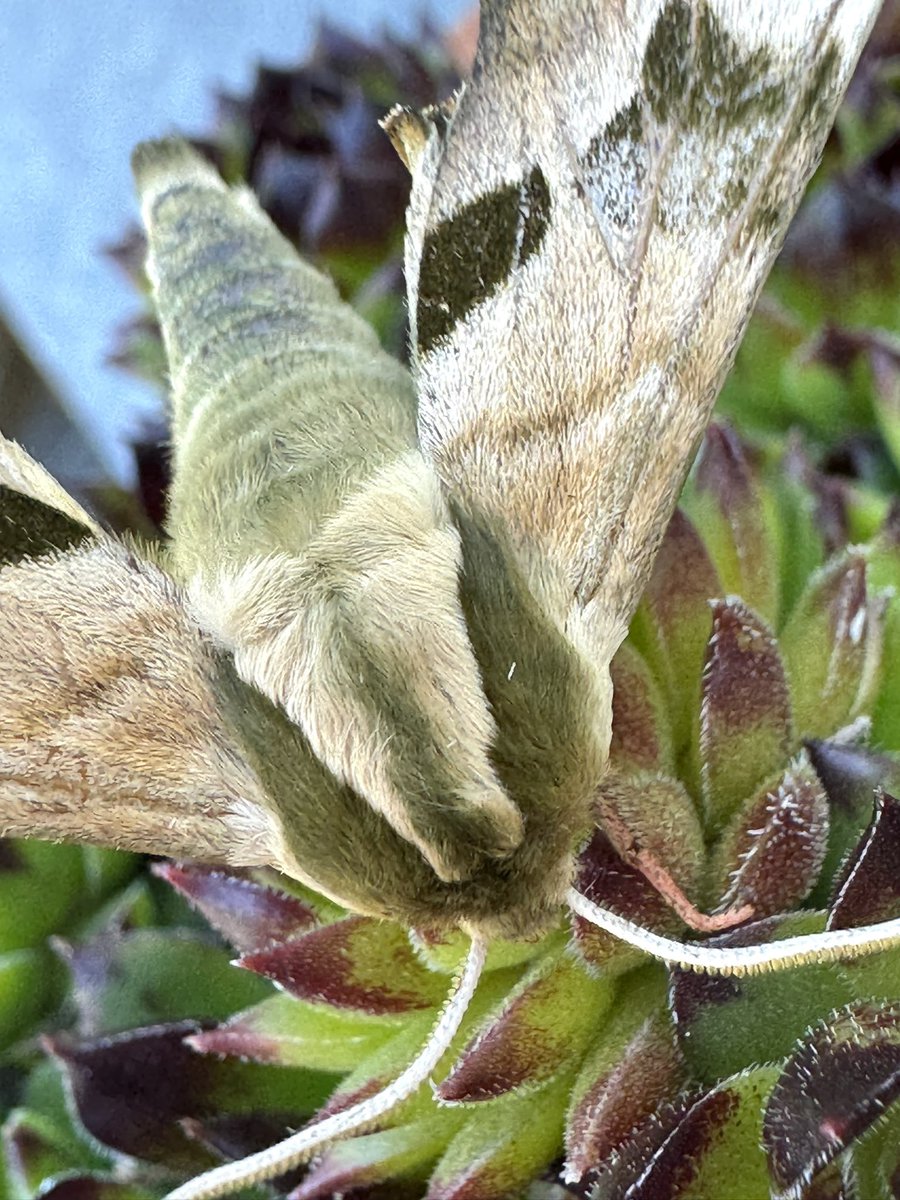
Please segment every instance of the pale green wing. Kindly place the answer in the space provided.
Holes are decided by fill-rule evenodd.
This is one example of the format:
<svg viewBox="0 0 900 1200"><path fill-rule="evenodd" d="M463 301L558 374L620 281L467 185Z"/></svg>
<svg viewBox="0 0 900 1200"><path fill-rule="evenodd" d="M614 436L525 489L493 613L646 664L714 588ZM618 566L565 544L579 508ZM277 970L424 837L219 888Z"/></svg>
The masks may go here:
<svg viewBox="0 0 900 1200"><path fill-rule="evenodd" d="M245 865L292 862L284 852L280 825L267 809L259 782L218 713L212 687L215 665L210 649L182 605L177 589L161 570L103 532L93 519L19 446L0 437L0 736L0 835L84 841L136 850Z"/></svg>
<svg viewBox="0 0 900 1200"><path fill-rule="evenodd" d="M421 441L455 502L512 542L534 589L551 614L605 667L626 631L684 477L756 297L830 128L833 116L880 4L876 0L485 0L475 73L448 117L395 116L389 126L414 168L407 257Z"/></svg>

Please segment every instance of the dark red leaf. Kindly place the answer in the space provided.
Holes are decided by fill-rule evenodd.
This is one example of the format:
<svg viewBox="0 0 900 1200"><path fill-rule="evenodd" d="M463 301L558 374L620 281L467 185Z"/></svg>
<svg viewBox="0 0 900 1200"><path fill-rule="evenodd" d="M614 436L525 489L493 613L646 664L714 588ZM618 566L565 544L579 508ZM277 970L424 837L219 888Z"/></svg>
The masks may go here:
<svg viewBox="0 0 900 1200"><path fill-rule="evenodd" d="M877 792L873 819L869 828L845 867L837 892L837 898L828 920L828 929L844 929L893 919L900 916L900 803L887 793Z"/></svg>
<svg viewBox="0 0 900 1200"><path fill-rule="evenodd" d="M717 856L728 879L728 888L722 904L734 907L749 905L757 919L794 909L809 893L820 872L826 851L829 825L827 797L808 761L800 760L787 769L776 784L761 789L743 809L723 838Z"/></svg>
<svg viewBox="0 0 900 1200"><path fill-rule="evenodd" d="M590 900L654 931L675 934L682 928L681 923L656 890L638 869L623 862L605 833L598 828L579 858L575 887ZM620 970L641 960L643 956L614 937L579 916L572 916L572 925L576 947L587 963L596 967L610 968L614 962Z"/></svg>
<svg viewBox="0 0 900 1200"><path fill-rule="evenodd" d="M726 1089L695 1093L667 1106L640 1126L615 1160L602 1171L597 1191L598 1200L613 1200L627 1195L628 1200L676 1200L689 1186L696 1175L705 1153L716 1141L738 1107L739 1101Z"/></svg>
<svg viewBox="0 0 900 1200"><path fill-rule="evenodd" d="M720 829L733 814L739 804L782 768L791 748L792 729L790 696L777 641L764 622L738 598L713 603L713 628L708 645L703 675L700 726L700 748L704 799L715 828Z"/></svg>
<svg viewBox="0 0 900 1200"><path fill-rule="evenodd" d="M790 1057L771 1095L764 1118L763 1137L772 1178L780 1190L798 1186L833 1159L877 1121L887 1105L900 1097L900 1005L860 1001L845 1007L809 1034L802 1046Z"/></svg>
<svg viewBox="0 0 900 1200"><path fill-rule="evenodd" d="M582 1177L605 1162L633 1130L679 1091L684 1081L684 1063L674 1038L671 1022L667 1015L658 1014L640 1024L627 1044L616 1047L618 1061L602 1070L576 1100L568 1118L566 1136L566 1164L568 1177Z"/></svg>
<svg viewBox="0 0 900 1200"><path fill-rule="evenodd" d="M425 969L415 957L406 931L399 926L362 917L349 917L273 948L242 956L240 965L274 980L292 994L301 998L374 1014L400 1013L435 1007L442 1002L446 993L446 979Z"/></svg>
<svg viewBox="0 0 900 1200"><path fill-rule="evenodd" d="M263 885L234 872L197 865L164 862L155 864L152 871L179 891L236 949L244 952L259 949L291 938L316 925L319 919L313 909L296 897Z"/></svg>
<svg viewBox="0 0 900 1200"><path fill-rule="evenodd" d="M185 1036L198 1030L195 1022L184 1022L76 1044L59 1037L47 1040L47 1047L60 1062L68 1077L72 1098L84 1127L102 1143L126 1154L165 1164L175 1170L193 1171L209 1164L209 1158L185 1136L178 1121L202 1109L210 1080L210 1064L183 1044Z"/></svg>

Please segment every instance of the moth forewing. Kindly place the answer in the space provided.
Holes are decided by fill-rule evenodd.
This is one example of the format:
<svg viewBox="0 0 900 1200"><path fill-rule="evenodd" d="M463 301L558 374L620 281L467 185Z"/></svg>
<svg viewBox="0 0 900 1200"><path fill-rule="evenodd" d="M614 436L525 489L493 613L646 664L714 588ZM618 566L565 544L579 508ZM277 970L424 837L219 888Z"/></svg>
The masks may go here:
<svg viewBox="0 0 900 1200"><path fill-rule="evenodd" d="M247 865L275 862L282 839L276 823L260 800L260 786L218 714L212 690L212 652L182 606L176 587L158 568L106 534L20 446L0 438L0 715L0 836L38 836Z"/></svg>
<svg viewBox="0 0 900 1200"><path fill-rule="evenodd" d="M832 0L796 5L718 0L535 4L527 0L498 0L483 5L481 39L472 83L464 87L446 132L435 122L430 147L416 157L407 254L420 438L452 496L510 537L537 594L607 663L620 641L649 574L655 550L764 277L819 153L878 3Z"/></svg>

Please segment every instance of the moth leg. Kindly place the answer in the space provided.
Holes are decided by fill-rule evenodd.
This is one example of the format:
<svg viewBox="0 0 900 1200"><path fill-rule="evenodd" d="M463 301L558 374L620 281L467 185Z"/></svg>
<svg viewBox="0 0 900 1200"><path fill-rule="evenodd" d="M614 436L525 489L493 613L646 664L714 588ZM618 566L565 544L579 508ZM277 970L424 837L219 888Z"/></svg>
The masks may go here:
<svg viewBox="0 0 900 1200"><path fill-rule="evenodd" d="M667 963L698 972L734 976L747 976L774 972L802 966L862 957L900 946L900 918L871 925L792 937L775 942L744 946L723 947L696 943L683 943L652 932L593 902L574 888L569 891L567 899L570 908L577 915L639 950Z"/></svg>
<svg viewBox="0 0 900 1200"><path fill-rule="evenodd" d="M306 1161L329 1143L363 1131L391 1111L427 1081L448 1049L464 1019L483 969L487 948L487 942L479 936L474 936L462 971L422 1051L393 1082L374 1095L313 1125L302 1129L280 1143L248 1157L216 1168L180 1186L167 1195L166 1200L210 1200L276 1177Z"/></svg>
<svg viewBox="0 0 900 1200"><path fill-rule="evenodd" d="M708 914L697 908L661 862L647 851L640 850L629 860L643 874L669 906L691 929L703 933L714 933L729 929L752 918L755 910L749 903L731 906L721 912Z"/></svg>
<svg viewBox="0 0 900 1200"><path fill-rule="evenodd" d="M642 845L626 820L618 814L613 803L600 801L598 807L600 823L621 858L642 873L664 900L689 928L701 933L713 933L723 931L752 918L755 909L749 904L732 905L720 913L708 914L699 909L687 895L657 854Z"/></svg>

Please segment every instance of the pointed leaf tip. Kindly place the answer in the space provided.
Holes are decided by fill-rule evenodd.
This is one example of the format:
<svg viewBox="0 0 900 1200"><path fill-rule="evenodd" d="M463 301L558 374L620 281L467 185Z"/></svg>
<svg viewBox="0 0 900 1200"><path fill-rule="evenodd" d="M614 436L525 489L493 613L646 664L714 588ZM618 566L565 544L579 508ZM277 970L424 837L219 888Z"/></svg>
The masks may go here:
<svg viewBox="0 0 900 1200"><path fill-rule="evenodd" d="M250 951L284 941L318 924L318 918L313 909L296 897L263 885L239 873L200 865L164 862L153 864L153 873L167 882L180 893L239 951Z"/></svg>
<svg viewBox="0 0 900 1200"><path fill-rule="evenodd" d="M240 965L274 980L293 995L304 999L371 1014L403 1013L436 1007L443 1002L448 988L447 977L425 969L415 957L407 932L398 925L362 917L349 917L269 949L250 953L241 958Z"/></svg>

